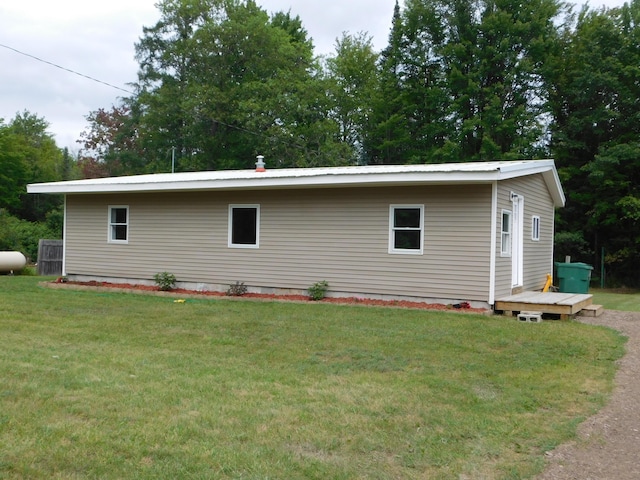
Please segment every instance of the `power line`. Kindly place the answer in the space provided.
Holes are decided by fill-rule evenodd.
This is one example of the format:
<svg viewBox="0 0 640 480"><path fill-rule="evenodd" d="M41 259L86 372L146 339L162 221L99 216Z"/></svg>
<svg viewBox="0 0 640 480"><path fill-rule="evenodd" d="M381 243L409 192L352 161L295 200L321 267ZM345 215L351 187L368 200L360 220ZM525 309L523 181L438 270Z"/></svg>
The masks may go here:
<svg viewBox="0 0 640 480"><path fill-rule="evenodd" d="M73 70L24 52L9 46L0 43L0 47L7 49L19 54L62 70L90 80L118 90L135 96L135 93L125 89L95 78ZM269 139L270 137L262 133L249 130L248 129L230 124L217 119L211 119L211 120L227 127L233 129L249 134ZM303 148L295 143L291 144L296 148ZM279 140L281 144L286 142Z"/></svg>
<svg viewBox="0 0 640 480"><path fill-rule="evenodd" d="M54 67L93 81L107 86L124 92L130 94L134 94L133 92L95 78L70 69L48 61L27 53L21 51L9 46L0 43L0 46L7 49L19 54L49 65Z"/></svg>

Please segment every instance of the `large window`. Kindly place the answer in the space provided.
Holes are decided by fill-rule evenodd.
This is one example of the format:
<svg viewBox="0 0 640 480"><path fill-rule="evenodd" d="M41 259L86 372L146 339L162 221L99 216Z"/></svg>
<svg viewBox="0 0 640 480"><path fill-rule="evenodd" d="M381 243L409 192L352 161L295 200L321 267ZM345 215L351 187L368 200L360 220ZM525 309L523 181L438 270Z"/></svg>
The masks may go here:
<svg viewBox="0 0 640 480"><path fill-rule="evenodd" d="M259 242L260 209L259 205L229 205L229 234L228 243L229 247L242 248L258 248Z"/></svg>
<svg viewBox="0 0 640 480"><path fill-rule="evenodd" d="M506 257L511 256L512 236L512 223L511 218L512 212L507 210L502 210L501 237L501 255Z"/></svg>
<svg viewBox="0 0 640 480"><path fill-rule="evenodd" d="M424 205L390 205L390 218L389 253L418 254L423 254L424 224Z"/></svg>
<svg viewBox="0 0 640 480"><path fill-rule="evenodd" d="M128 233L129 219L129 210L128 206L109 206L109 226L108 241L114 243L127 243L129 237Z"/></svg>

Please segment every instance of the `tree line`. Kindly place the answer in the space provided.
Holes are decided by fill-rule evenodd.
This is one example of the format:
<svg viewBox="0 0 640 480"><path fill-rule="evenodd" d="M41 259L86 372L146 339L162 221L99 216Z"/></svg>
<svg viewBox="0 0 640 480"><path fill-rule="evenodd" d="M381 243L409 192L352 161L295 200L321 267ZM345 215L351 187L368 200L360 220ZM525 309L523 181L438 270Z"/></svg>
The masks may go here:
<svg viewBox="0 0 640 480"><path fill-rule="evenodd" d="M640 71L640 0L634 0L617 9L574 9L560 0L406 0L395 5L386 49L376 53L368 33L342 34L330 55L318 56L301 18L288 12L268 13L253 0L162 0L158 3L159 21L144 28L134 50L140 68L131 94L114 105L89 113L78 156L69 162L59 151L47 159L56 164L58 179L71 175L90 177L171 171L173 156L176 171L251 168L257 154L265 155L271 168L377 164L431 163L554 158L568 199L566 208L558 210L556 222L556 253L559 260L570 254L574 260L606 265L609 284L640 286ZM44 204L37 207L20 192L3 198L0 208L23 219L43 221ZM0 152L0 162L17 165L24 161ZM17 185L30 175L24 168L11 177ZM0 127L0 143L4 131L16 130L13 123Z"/></svg>
<svg viewBox="0 0 640 480"><path fill-rule="evenodd" d="M46 131L50 127L45 120L32 113L25 111L16 114L10 122L6 123L0 118L0 250L18 250L34 261L37 257L38 239L43 238L61 238L63 221L62 198L58 196L35 196L26 194L26 185L30 183L53 181L78 177L79 171L73 172L75 163L68 151L59 149L52 135Z"/></svg>

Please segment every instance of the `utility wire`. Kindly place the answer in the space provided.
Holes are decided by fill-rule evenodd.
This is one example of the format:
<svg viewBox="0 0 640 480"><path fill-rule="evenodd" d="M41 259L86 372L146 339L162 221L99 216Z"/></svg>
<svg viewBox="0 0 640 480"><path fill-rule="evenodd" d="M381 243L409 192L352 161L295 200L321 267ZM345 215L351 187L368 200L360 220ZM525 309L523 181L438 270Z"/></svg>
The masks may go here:
<svg viewBox="0 0 640 480"><path fill-rule="evenodd" d="M104 85L135 96L134 92L125 89L95 78L70 69L21 51L12 47L0 43L0 47L7 49L19 54L49 65L62 70L79 76ZM232 129L244 132L253 135L269 139L270 137L262 133L255 132L242 127L235 126L217 119L212 119L213 121ZM292 145L297 148L303 148L295 143ZM280 141L281 144L286 142Z"/></svg>
<svg viewBox="0 0 640 480"><path fill-rule="evenodd" d="M0 46L7 49L19 54L36 60L43 63L50 65L54 67L71 73L90 80L110 87L124 92L130 94L134 94L133 92L95 78L70 69L48 61L27 53L21 51L9 46L0 43Z"/></svg>

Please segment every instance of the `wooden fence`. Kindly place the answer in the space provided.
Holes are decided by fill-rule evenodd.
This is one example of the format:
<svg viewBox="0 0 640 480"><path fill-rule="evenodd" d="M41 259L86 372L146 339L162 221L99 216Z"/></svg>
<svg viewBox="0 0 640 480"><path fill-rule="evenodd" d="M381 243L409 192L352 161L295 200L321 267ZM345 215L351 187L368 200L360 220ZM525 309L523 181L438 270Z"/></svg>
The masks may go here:
<svg viewBox="0 0 640 480"><path fill-rule="evenodd" d="M62 275L63 244L62 240L52 240L40 239L39 242L38 250L37 271L38 275L47 276L58 276Z"/></svg>

